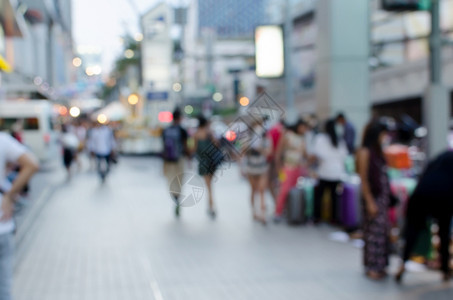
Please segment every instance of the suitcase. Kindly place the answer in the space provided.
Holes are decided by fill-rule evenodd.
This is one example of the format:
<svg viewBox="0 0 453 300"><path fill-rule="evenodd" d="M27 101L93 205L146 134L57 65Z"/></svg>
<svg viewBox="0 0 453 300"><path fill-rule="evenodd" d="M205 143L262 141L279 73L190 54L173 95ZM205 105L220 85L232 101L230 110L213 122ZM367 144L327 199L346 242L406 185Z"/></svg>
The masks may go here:
<svg viewBox="0 0 453 300"><path fill-rule="evenodd" d="M288 224L293 225L298 225L304 223L306 220L306 203L305 199L306 199L304 187L299 184L289 191L287 202L287 220Z"/></svg>
<svg viewBox="0 0 453 300"><path fill-rule="evenodd" d="M360 178L357 176L352 176L344 181L343 186L343 190L342 194L340 198L341 218L340 219L342 223L347 230L351 230L355 229L359 227L362 221L361 201L360 182Z"/></svg>
<svg viewBox="0 0 453 300"><path fill-rule="evenodd" d="M309 220L313 218L314 214L314 198L315 192L316 180L309 178L301 178L300 177L298 185L299 184L303 187L305 194L305 215L307 220Z"/></svg>

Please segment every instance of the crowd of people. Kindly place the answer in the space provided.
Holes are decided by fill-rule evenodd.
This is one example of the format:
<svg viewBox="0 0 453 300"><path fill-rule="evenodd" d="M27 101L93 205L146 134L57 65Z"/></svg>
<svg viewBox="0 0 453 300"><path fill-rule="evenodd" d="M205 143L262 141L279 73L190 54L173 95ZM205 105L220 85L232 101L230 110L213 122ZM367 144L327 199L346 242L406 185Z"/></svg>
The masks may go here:
<svg viewBox="0 0 453 300"><path fill-rule="evenodd" d="M347 174L346 162L348 158L355 158L356 171L360 177L360 194L363 212L362 229L364 244L363 252L365 273L368 278L378 280L387 276L386 269L388 265L390 252L390 223L388 209L395 200L391 191L384 148L389 142L389 125L380 119L373 119L365 128L360 146L356 148L356 130L343 113L320 124L315 116L290 122L282 120L270 125L267 118L253 118L248 127L244 138L240 138L241 133L235 133L232 139L214 134L207 118L199 116L197 130L191 136L182 125L182 113L175 109L172 124L163 130L162 136L163 148L163 173L170 184L178 176L184 174L186 157L198 159L198 173L203 179L207 190L208 214L214 220L217 212L213 189L216 173L225 161L232 160L237 161L243 175L248 181L250 188L251 215L253 220L266 225L270 216L267 198L268 191L273 201L273 221L277 224L284 220L291 192L302 178L314 178L317 182L314 194L314 207L311 221L315 224L322 222L326 211L332 224L341 225L338 213L339 199L343 186L343 180ZM432 217L438 220L440 231L441 268L445 281L451 277L449 248L451 220L453 212L451 197L452 193L453 153L447 152L430 163L420 178L419 184L409 201L407 212L407 225L403 235L406 241L402 264L396 276L396 281L401 281L405 271L404 262L409 259L418 236L426 219ZM15 203L31 177L38 169L38 164L32 154L23 146L20 131L13 128L11 134L0 132L0 299L10 299L12 271L13 238L14 224L12 217ZM80 163L80 154L85 153L90 157L92 167L96 169L102 183L106 180L111 164L116 161L117 145L114 130L108 125L96 123L77 122L62 125L59 141L61 145L63 162L70 180L74 162ZM170 193L175 203L175 216L180 217L182 185L171 187ZM427 200L435 199L430 206L426 206ZM14 177L6 176L14 170ZM329 199L328 205L324 199L326 194Z"/></svg>
<svg viewBox="0 0 453 300"><path fill-rule="evenodd" d="M209 120L203 117L199 117L199 126L194 135L194 145L190 147L188 141L190 137L187 132L181 125L181 113L177 110L174 114L174 122L163 134L164 148L163 153L165 174L169 182L178 174L184 173L184 156L192 157L194 153L199 163L198 172L204 179L208 191L209 215L214 218L216 214L212 187L213 177L225 158L236 160L249 184L252 219L266 225L269 217L266 193L269 192L274 201L273 222L278 223L284 220L290 193L302 178L313 177L317 182L314 192L314 210L310 220L315 224L322 222L324 212L328 211L329 222L335 225L340 225L339 213L340 197L344 188L343 183L348 173L346 161L353 159L361 183L359 194L362 210L361 234L364 242L363 261L366 277L375 280L379 280L387 276L386 270L388 266L391 246L390 236L391 226L388 211L396 197L391 192L386 159L383 149L389 144L392 129L384 119L374 118L364 129L362 139L356 148L357 137L355 128L342 113L320 124L314 116L289 123L282 120L269 127L265 119L255 119L249 124L247 140L233 146L237 151L231 156L231 145L215 138L209 127ZM427 217L426 211L421 208L420 197L425 201L429 194L419 197L417 191L410 200L407 230L403 231L403 237L408 241L403 260L409 259L417 235L420 231L418 216ZM450 277L448 264L449 260L448 248L450 233L450 223L453 212L449 207L439 219L441 208L431 214L440 220L442 231L442 268L445 279ZM178 200L181 191L172 189L171 193L176 201L176 216L180 214ZM403 264L395 279L400 281L405 270ZM439 195L445 198L450 194L446 190ZM178 149L175 155L168 155L173 149ZM419 203L420 208L415 208L415 203ZM326 193L329 202L324 201Z"/></svg>

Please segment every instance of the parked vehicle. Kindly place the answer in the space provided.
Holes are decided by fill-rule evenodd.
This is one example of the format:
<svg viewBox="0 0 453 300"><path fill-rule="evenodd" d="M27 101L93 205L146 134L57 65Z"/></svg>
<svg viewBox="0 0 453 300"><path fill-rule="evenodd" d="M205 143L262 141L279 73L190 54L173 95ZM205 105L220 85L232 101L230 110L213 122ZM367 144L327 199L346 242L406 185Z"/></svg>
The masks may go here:
<svg viewBox="0 0 453 300"><path fill-rule="evenodd" d="M11 131L13 125L19 122L21 126L23 141L24 145L28 147L37 157L40 161L45 162L50 160L56 156L58 152L57 137L53 129L52 114L52 104L45 100L16 100L6 101L0 101L0 131Z"/></svg>

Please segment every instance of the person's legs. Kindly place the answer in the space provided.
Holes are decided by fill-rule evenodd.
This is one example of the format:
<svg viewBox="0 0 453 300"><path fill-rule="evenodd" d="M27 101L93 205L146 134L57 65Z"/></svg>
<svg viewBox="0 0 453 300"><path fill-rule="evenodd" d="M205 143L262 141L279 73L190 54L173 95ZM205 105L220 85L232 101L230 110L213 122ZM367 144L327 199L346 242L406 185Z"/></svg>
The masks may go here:
<svg viewBox="0 0 453 300"><path fill-rule="evenodd" d="M250 199L251 207L254 220L255 218L256 220L257 216L255 210L255 195L257 191L257 180L255 175L248 175L248 178L251 190Z"/></svg>
<svg viewBox="0 0 453 300"><path fill-rule="evenodd" d="M214 212L214 204L212 190L212 180L213 176L211 175L205 175L204 178L208 193L209 213L210 212Z"/></svg>
<svg viewBox="0 0 453 300"><path fill-rule="evenodd" d="M268 184L269 190L273 198L275 204L277 202L278 194L278 172L276 168L276 165L274 161L273 160L270 164L267 179L268 177Z"/></svg>
<svg viewBox="0 0 453 300"><path fill-rule="evenodd" d="M4 234L0 236L0 300L12 300L11 291L13 272L13 236L10 234Z"/></svg>
<svg viewBox="0 0 453 300"><path fill-rule="evenodd" d="M112 160L111 162L111 156L112 154L111 153L109 154L105 156L104 155L104 159L106 164L106 174L108 174L110 172Z"/></svg>
<svg viewBox="0 0 453 300"><path fill-rule="evenodd" d="M268 185L268 177L266 173L262 175L261 175L258 180L258 189L260 196L261 217L262 222L265 223L266 223L266 208L265 193L267 189Z"/></svg>
<svg viewBox="0 0 453 300"><path fill-rule="evenodd" d="M317 222L321 221L321 217L322 213L321 214L322 208L322 200L325 190L327 187L327 182L321 179L315 189L315 193L314 210L314 221Z"/></svg>
<svg viewBox="0 0 453 300"><path fill-rule="evenodd" d="M64 165L66 169L67 173L67 179L69 180L71 176L71 167L73 159L73 155L72 151L68 149L64 149L63 152L63 157Z"/></svg>
<svg viewBox="0 0 453 300"><path fill-rule="evenodd" d="M97 168L97 172L102 179L104 176L104 174L102 168L102 156L98 154L96 154Z"/></svg>
<svg viewBox="0 0 453 300"><path fill-rule="evenodd" d="M410 258L413 252L414 246L415 248L416 243L421 231L420 226L415 225L419 222L425 222L424 219L418 221L411 219L407 219L406 223L406 227L404 232L405 240L405 247L404 245L402 264L395 278L397 282L400 282L405 271L405 264Z"/></svg>
<svg viewBox="0 0 453 300"><path fill-rule="evenodd" d="M331 219L334 224L338 224L339 223L338 208L339 203L338 202L338 187L340 183L341 182L335 181L331 181L333 182L328 182L329 190L330 188L331 198Z"/></svg>
<svg viewBox="0 0 453 300"><path fill-rule="evenodd" d="M451 215L446 215L439 218L438 219L439 230L440 242L440 246L441 266L441 270L447 280L450 273L450 268L449 264L450 260L450 256L449 249L451 238L450 234L451 230Z"/></svg>
<svg viewBox="0 0 453 300"><path fill-rule="evenodd" d="M179 199L181 192L181 185L177 183L179 182L174 181L174 179L178 174L178 170L177 163L175 162L170 162L164 161L163 164L163 173L166 178L169 192L170 195L175 204L175 215L178 217L180 213L180 209L179 204L180 199Z"/></svg>
<svg viewBox="0 0 453 300"><path fill-rule="evenodd" d="M275 213L276 217L280 217L282 215L285 208L288 195L291 189L295 186L300 175L301 171L299 168L289 168L285 167L284 170L284 174L285 178L281 185L280 192L277 201L276 209Z"/></svg>

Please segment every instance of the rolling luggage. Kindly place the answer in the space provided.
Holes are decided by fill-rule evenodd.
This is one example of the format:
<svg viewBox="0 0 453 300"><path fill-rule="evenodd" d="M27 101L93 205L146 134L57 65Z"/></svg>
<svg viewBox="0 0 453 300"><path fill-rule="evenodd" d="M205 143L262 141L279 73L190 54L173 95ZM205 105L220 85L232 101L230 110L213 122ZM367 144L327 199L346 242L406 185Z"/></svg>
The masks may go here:
<svg viewBox="0 0 453 300"><path fill-rule="evenodd" d="M306 220L306 199L304 187L298 184L289 192L287 202L287 220L288 224L293 225L298 225L304 223Z"/></svg>
<svg viewBox="0 0 453 300"><path fill-rule="evenodd" d="M344 226L347 230L353 230L359 227L362 220L360 183L360 178L357 176L352 176L344 181L343 186L343 192L340 198L341 216L341 221Z"/></svg>
<svg viewBox="0 0 453 300"><path fill-rule="evenodd" d="M303 187L305 194L305 215L307 220L309 220L313 218L314 214L314 202L315 192L316 180L309 178L300 178L299 180L302 187Z"/></svg>

